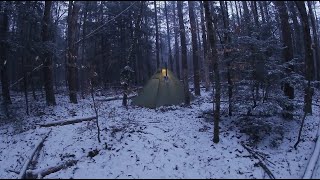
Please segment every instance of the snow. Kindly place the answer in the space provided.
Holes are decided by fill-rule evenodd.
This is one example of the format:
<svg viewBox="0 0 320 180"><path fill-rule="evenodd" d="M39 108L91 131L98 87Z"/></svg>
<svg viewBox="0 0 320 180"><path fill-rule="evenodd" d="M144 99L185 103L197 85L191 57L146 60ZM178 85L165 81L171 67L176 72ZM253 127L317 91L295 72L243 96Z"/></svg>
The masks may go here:
<svg viewBox="0 0 320 180"><path fill-rule="evenodd" d="M90 97L78 100L78 104L70 104L66 94L57 95L57 106L51 107L46 106L43 97L38 97L40 100L30 102L30 116L25 115L24 103L23 98L19 98L20 94L13 98L13 104L17 105L14 113L17 118L9 119L0 124L0 178L17 178L18 174L11 171L20 171L35 145L47 132L52 131L46 140L38 158L37 163L33 169L40 169L56 165L66 160L73 159L79 160L77 164L44 177L45 178L251 178L269 178L261 167L257 165L258 160L251 157L247 150L242 147L241 142L246 142L248 136L240 132L236 125L237 117L228 117L225 113L221 115L220 130L220 141L217 145L212 142L213 136L213 121L203 117L203 113L212 110L211 94L201 90L202 96L193 101L190 107L179 106L161 107L157 109L151 109L128 106L128 110L122 106L122 100L106 101L97 101L101 134L101 141L99 145L97 138L97 131L95 120L73 124L46 128L35 125L79 117L95 116ZM276 178L302 178L315 146L315 139L317 132L319 111L314 105L314 112L312 116L307 116L302 133L302 139L297 150L293 148L302 118L291 121L282 121L285 128L284 138L279 147L275 148L268 144L267 139L256 146L255 150L267 154L270 161L267 165ZM98 150L98 154L92 157L88 156L89 152ZM227 104L222 102L222 111L226 113ZM106 97L102 96L96 99L105 99L111 96Z"/></svg>

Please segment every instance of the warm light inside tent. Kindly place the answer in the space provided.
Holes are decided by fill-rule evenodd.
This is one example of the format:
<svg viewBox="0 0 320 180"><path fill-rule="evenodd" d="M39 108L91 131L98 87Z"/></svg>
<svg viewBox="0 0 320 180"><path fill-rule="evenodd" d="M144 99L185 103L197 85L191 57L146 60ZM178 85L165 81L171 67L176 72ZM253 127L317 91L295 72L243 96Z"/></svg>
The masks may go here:
<svg viewBox="0 0 320 180"><path fill-rule="evenodd" d="M162 69L162 75L165 76L166 76L166 69Z"/></svg>

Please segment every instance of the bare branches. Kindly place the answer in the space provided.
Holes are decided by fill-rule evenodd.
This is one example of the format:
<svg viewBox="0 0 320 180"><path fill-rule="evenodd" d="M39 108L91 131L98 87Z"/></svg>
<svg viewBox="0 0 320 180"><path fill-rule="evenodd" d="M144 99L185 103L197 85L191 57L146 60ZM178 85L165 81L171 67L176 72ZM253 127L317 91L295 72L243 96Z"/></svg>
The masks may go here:
<svg viewBox="0 0 320 180"><path fill-rule="evenodd" d="M263 168L263 169L268 175L271 179L275 179L275 177L271 171L269 169L263 162L263 158L261 158L261 154L260 154L246 146L244 143L241 143L241 144L255 159L259 160L258 165Z"/></svg>

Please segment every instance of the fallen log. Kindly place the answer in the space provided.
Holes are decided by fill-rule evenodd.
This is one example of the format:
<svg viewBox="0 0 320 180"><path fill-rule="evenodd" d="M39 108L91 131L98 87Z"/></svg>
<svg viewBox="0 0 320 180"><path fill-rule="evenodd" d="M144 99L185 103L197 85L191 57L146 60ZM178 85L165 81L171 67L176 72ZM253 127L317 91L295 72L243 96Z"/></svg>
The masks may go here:
<svg viewBox="0 0 320 180"><path fill-rule="evenodd" d="M77 162L77 160L69 160L58 164L55 166L48 167L40 169L32 170L27 170L26 175L27 179L28 178L36 179L35 178L41 179L46 176L52 173L54 173L65 168L75 165Z"/></svg>
<svg viewBox="0 0 320 180"><path fill-rule="evenodd" d="M81 118L70 119L58 121L45 124L37 124L41 126L39 127L46 127L57 126L61 126L70 124L77 123L85 121L89 121L97 118L95 117L97 116L93 116L89 117Z"/></svg>
<svg viewBox="0 0 320 180"><path fill-rule="evenodd" d="M112 97L104 99L97 99L97 101L109 101L118 100L122 100L123 96L115 96L117 97ZM133 96L128 96L127 99L130 99L138 95L131 95Z"/></svg>
<svg viewBox="0 0 320 180"><path fill-rule="evenodd" d="M319 162L320 156L319 158L320 154L320 123L319 125L317 135L317 139L315 147L311 157L310 158L309 162L308 163L307 167L303 176L303 179L311 179L312 176L315 168L315 166L317 162L318 160Z"/></svg>
<svg viewBox="0 0 320 180"><path fill-rule="evenodd" d="M269 169L263 162L264 161L259 158L261 157L259 157L254 153L252 149L248 148L245 144L241 143L242 146L256 159L259 160L258 164L268 175L271 179L275 179L275 177Z"/></svg>
<svg viewBox="0 0 320 180"><path fill-rule="evenodd" d="M49 135L51 133L51 129L41 140L39 140L32 152L30 157L27 160L21 170L19 176L18 174L18 179L25 179L26 171L35 154L40 151L40 150L43 146L43 144L45 140Z"/></svg>

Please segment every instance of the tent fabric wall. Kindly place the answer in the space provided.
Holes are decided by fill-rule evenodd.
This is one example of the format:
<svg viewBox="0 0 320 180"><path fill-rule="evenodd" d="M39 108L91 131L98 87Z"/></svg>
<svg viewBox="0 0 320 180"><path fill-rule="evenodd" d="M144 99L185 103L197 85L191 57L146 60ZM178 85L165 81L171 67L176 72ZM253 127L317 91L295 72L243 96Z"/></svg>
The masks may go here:
<svg viewBox="0 0 320 180"><path fill-rule="evenodd" d="M180 82L174 75L171 71L167 70L167 79L165 79L165 72L164 74L161 70L154 74L150 79L143 88L141 92L137 96L132 99L132 103L130 104L134 105L151 108L156 108L162 106L174 105L178 105L184 102L184 94L183 83Z"/></svg>

